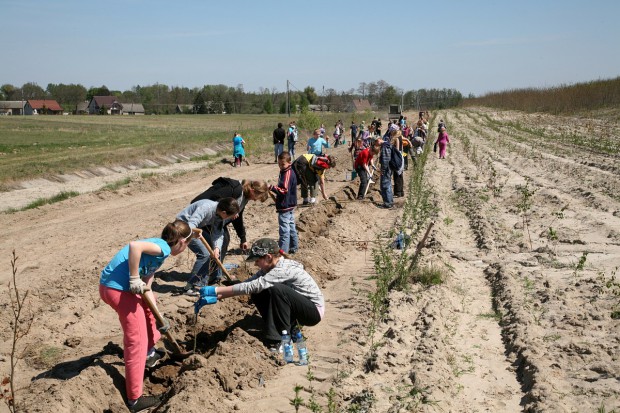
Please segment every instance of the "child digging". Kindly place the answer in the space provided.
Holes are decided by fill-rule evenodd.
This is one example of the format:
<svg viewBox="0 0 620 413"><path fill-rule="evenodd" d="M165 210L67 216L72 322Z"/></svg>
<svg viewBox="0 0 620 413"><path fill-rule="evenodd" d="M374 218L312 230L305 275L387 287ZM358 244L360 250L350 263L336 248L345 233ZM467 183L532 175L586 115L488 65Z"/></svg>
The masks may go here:
<svg viewBox="0 0 620 413"><path fill-rule="evenodd" d="M161 337L161 333L167 330L169 323L157 330L155 317L140 295L145 293L155 304L155 298L150 289L155 271L160 267L168 256L177 256L185 250L193 234L188 224L178 219L164 227L160 238L150 238L137 241L132 241L118 252L101 273L99 291L101 299L116 311L123 331L123 339L127 404L130 412L139 412L161 403L161 396L143 396L144 371L146 366L153 367L162 356L155 349L155 344Z"/></svg>

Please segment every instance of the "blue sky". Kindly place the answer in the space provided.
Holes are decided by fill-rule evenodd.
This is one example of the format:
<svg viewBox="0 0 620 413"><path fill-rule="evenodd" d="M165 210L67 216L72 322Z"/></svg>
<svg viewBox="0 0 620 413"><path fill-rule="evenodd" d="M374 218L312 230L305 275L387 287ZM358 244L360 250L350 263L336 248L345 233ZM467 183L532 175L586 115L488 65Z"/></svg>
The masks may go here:
<svg viewBox="0 0 620 413"><path fill-rule="evenodd" d="M207 84L243 85L245 91L258 91L260 87L285 91L287 79L298 90L312 85L320 94L322 89L349 90L358 88L361 82L385 81L404 90L424 88L454 88L466 95L524 87L546 87L620 76L620 0L575 1L571 0L420 1L416 0L358 1L321 0L305 1L208 1L110 0L97 2L69 0L0 0L1 23L0 28L0 84L10 83L16 87L31 81L44 88L50 83L78 83L87 87L104 85L113 90L126 90L138 85L165 84L169 86L201 87Z"/></svg>

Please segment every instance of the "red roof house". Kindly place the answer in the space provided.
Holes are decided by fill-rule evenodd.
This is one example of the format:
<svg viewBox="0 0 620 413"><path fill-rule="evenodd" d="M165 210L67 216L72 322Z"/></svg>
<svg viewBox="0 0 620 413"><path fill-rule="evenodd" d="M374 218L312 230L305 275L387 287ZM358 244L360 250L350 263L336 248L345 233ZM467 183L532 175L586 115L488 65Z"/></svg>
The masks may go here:
<svg viewBox="0 0 620 413"><path fill-rule="evenodd" d="M25 115L40 114L62 114L63 110L56 100L28 100L25 106L24 111Z"/></svg>

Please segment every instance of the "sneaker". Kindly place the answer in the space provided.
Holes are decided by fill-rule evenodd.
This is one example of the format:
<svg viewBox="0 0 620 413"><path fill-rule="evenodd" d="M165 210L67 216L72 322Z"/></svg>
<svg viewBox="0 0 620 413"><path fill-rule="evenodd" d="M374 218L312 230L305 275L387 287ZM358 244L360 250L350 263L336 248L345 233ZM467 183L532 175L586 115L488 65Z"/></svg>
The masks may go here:
<svg viewBox="0 0 620 413"><path fill-rule="evenodd" d="M151 368L155 367L164 356L165 354L166 353L161 350L155 349L152 355L148 356L146 362L146 366L147 368Z"/></svg>
<svg viewBox="0 0 620 413"><path fill-rule="evenodd" d="M308 205L309 203L308 198L304 198L303 201L303 205Z"/></svg>
<svg viewBox="0 0 620 413"><path fill-rule="evenodd" d="M271 340L265 340L265 344L268 349L271 353L274 353L283 352L282 346L281 345L281 341Z"/></svg>
<svg viewBox="0 0 620 413"><path fill-rule="evenodd" d="M137 399L132 405L128 405L129 411L133 413L143 412L150 408L157 406L162 402L161 396L144 396L144 395Z"/></svg>
<svg viewBox="0 0 620 413"><path fill-rule="evenodd" d="M309 203L311 204L315 204L316 202L316 198L310 198Z"/></svg>
<svg viewBox="0 0 620 413"><path fill-rule="evenodd" d="M199 294L195 287L197 287L192 283L188 282L184 288L184 294L190 296L198 296Z"/></svg>

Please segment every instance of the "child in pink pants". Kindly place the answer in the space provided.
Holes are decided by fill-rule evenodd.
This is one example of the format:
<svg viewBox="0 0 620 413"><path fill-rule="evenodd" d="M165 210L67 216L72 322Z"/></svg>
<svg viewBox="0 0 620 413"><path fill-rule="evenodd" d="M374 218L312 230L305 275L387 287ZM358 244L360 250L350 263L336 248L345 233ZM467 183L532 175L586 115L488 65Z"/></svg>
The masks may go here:
<svg viewBox="0 0 620 413"><path fill-rule="evenodd" d="M157 328L155 317L142 298L142 294L148 294L154 304L155 298L150 290L154 274L168 256L175 256L183 252L194 233L186 222L177 220L166 225L162 232L161 238L152 238L136 241L132 241L118 252L103 270L101 274L99 290L101 299L116 311L123 331L123 338L127 403L130 411L140 411L145 407L159 404L161 400L158 396L143 396L143 387L144 371L149 350L154 351L155 343L162 337Z"/></svg>
<svg viewBox="0 0 620 413"><path fill-rule="evenodd" d="M439 159L445 159L447 145L449 144L449 137L446 131L445 127L441 127L437 138L435 143L437 143L439 148Z"/></svg>

